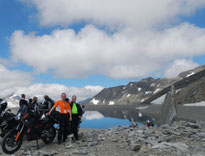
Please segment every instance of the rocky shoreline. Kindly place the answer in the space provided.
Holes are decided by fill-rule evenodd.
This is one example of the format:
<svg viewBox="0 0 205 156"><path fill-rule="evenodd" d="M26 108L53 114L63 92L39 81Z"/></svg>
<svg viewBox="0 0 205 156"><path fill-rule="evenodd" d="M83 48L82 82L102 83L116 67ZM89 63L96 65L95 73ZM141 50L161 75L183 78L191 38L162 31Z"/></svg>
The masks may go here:
<svg viewBox="0 0 205 156"><path fill-rule="evenodd" d="M36 149L35 142L30 142L24 141L21 150L20 150L12 156L18 155L37 156L37 155L44 156L77 156L79 155L96 156L149 156L154 155L158 156L165 155L169 156L173 155L175 156L180 155L185 156L190 155L199 156L205 155L205 122L199 122L193 123L185 121L176 121L171 126L167 125L162 125L164 126L154 128L140 127L134 125L130 127L118 127L110 129L80 129L80 141L75 142L71 140L72 135L67 141L68 142L58 145L56 139L51 145L45 145L40 140L40 149L38 150ZM0 151L0 155L6 155L1 150Z"/></svg>

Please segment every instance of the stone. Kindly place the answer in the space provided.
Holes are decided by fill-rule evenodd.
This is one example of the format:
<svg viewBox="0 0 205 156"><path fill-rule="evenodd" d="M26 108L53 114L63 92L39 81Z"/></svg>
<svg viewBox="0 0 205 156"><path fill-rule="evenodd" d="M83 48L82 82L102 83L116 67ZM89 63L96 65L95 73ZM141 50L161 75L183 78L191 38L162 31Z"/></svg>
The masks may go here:
<svg viewBox="0 0 205 156"><path fill-rule="evenodd" d="M132 148L133 151L137 152L141 149L141 145L137 144L135 144Z"/></svg>
<svg viewBox="0 0 205 156"><path fill-rule="evenodd" d="M52 153L48 151L40 150L38 150L34 152L33 155L36 156L52 156L58 153L57 151L54 152L53 150Z"/></svg>
<svg viewBox="0 0 205 156"><path fill-rule="evenodd" d="M68 149L74 148L74 146L72 144L68 143L66 143L65 148Z"/></svg>
<svg viewBox="0 0 205 156"><path fill-rule="evenodd" d="M145 132L142 130L137 130L136 132L139 134L143 134Z"/></svg>
<svg viewBox="0 0 205 156"><path fill-rule="evenodd" d="M80 153L78 154L83 155L87 155L88 153L88 151L86 150L80 150Z"/></svg>
<svg viewBox="0 0 205 156"><path fill-rule="evenodd" d="M98 145L98 141L93 141L95 142L91 142L87 145L90 147L93 147L97 145Z"/></svg>
<svg viewBox="0 0 205 156"><path fill-rule="evenodd" d="M88 151L86 150L75 150L77 149L73 150L72 154L73 152L73 154L82 155L87 155L88 153Z"/></svg>
<svg viewBox="0 0 205 156"><path fill-rule="evenodd" d="M189 127L195 129L199 129L200 128L199 125L198 125L194 123L190 123L190 122L186 124L186 127Z"/></svg>
<svg viewBox="0 0 205 156"><path fill-rule="evenodd" d="M118 142L119 138L115 137L111 139L113 143L114 142Z"/></svg>

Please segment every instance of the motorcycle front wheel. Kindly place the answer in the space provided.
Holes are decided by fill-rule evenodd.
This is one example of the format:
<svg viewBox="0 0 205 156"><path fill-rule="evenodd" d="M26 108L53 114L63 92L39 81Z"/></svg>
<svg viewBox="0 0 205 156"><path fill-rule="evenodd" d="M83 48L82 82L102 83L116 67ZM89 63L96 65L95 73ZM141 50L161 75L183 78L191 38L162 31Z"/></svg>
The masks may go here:
<svg viewBox="0 0 205 156"><path fill-rule="evenodd" d="M19 150L21 146L23 141L23 137L21 136L20 135L17 141L15 141L16 135L16 133L12 131L11 131L7 133L4 137L2 141L2 150L7 154L12 154Z"/></svg>
<svg viewBox="0 0 205 156"><path fill-rule="evenodd" d="M43 130L43 134L42 132L43 136L42 139L45 144L49 144L52 143L55 138L56 134L56 130L54 126L51 126L50 128Z"/></svg>

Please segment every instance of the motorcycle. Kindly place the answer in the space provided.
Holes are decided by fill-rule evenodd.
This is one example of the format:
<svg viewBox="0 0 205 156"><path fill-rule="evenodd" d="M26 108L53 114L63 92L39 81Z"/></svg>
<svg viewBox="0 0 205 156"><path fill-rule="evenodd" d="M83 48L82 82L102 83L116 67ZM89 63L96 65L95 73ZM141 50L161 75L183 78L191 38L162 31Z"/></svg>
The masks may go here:
<svg viewBox="0 0 205 156"><path fill-rule="evenodd" d="M49 117L42 117L41 119L37 120L34 118L32 113L28 111L28 107L24 106L20 109L16 116L16 119L18 123L16 127L9 131L4 137L1 144L2 148L3 151L8 154L12 154L19 150L20 149L23 142L23 138L26 134L27 138L27 140L30 141L36 140L37 146L39 149L38 143L38 139L42 139L42 140L45 144L49 144L52 143L56 135L56 130L52 123L53 123L52 120L49 119Z"/></svg>
<svg viewBox="0 0 205 156"><path fill-rule="evenodd" d="M1 99L0 106L0 126L1 132L0 136L3 137L4 137L7 132L11 129L16 126L17 123L15 119L15 115L13 113L12 114L10 109L8 109L6 111L7 106L7 102L6 102L2 100Z"/></svg>

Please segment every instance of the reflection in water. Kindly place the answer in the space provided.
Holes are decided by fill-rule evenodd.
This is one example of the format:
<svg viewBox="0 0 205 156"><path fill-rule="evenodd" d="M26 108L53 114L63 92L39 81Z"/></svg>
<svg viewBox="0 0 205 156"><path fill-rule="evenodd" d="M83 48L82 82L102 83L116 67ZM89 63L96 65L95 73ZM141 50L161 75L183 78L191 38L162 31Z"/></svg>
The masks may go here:
<svg viewBox="0 0 205 156"><path fill-rule="evenodd" d="M100 113L97 111L86 111L83 116L86 120L88 120L101 119L105 117Z"/></svg>
<svg viewBox="0 0 205 156"><path fill-rule="evenodd" d="M104 128L104 129L113 127L122 126L129 126L133 124L137 124L140 126L145 126L147 121L148 120L149 120L155 123L155 119L145 116L141 113L140 114L140 110L135 109L135 108L127 109L109 106L110 107L95 107L87 109L83 117L84 117L83 122L81 125L82 128Z"/></svg>

